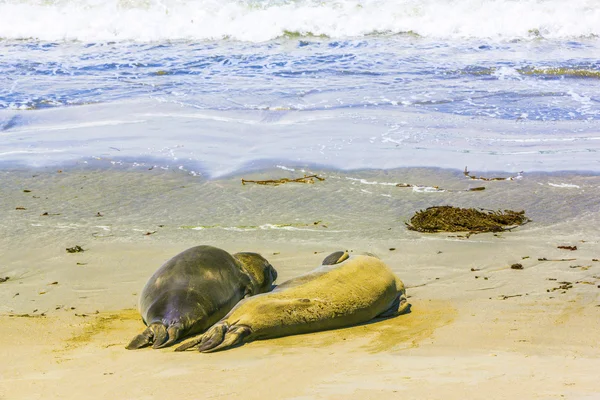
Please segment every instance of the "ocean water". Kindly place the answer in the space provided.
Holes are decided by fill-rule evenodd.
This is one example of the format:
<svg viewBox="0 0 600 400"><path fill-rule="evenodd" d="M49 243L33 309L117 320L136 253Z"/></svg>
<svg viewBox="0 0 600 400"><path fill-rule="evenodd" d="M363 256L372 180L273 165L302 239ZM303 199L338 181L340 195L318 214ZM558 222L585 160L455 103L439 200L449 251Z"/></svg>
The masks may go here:
<svg viewBox="0 0 600 400"><path fill-rule="evenodd" d="M112 166L175 169L210 179L266 168L389 169L408 167L468 168L480 171L600 171L600 4L592 0L407 0L270 1L256 0L193 1L189 0L1 0L0 5L0 169L75 165Z"/></svg>

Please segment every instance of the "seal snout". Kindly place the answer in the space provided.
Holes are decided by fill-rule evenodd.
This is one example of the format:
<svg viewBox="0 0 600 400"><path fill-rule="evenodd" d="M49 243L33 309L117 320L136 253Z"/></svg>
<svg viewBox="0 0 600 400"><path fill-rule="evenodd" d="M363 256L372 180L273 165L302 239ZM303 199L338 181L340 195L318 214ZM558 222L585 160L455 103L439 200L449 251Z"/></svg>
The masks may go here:
<svg viewBox="0 0 600 400"><path fill-rule="evenodd" d="M411 312L411 308L412 306L408 301L407 297L403 292L399 297L398 315L406 314Z"/></svg>

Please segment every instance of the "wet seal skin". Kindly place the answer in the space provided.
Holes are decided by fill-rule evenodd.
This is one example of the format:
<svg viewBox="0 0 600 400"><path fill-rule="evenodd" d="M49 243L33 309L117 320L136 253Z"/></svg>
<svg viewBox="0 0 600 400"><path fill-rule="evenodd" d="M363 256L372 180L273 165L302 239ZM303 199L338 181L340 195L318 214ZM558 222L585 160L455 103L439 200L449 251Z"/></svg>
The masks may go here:
<svg viewBox="0 0 600 400"><path fill-rule="evenodd" d="M278 272L258 253L243 252L232 255L225 251L211 246L202 245L188 249L170 259L155 272L143 288L139 301L139 310L144 322L148 327L144 332L136 336L125 348L130 349L137 349L151 345L155 348L166 347L181 339L204 331L222 318L242 299L271 290Z"/></svg>
<svg viewBox="0 0 600 400"><path fill-rule="evenodd" d="M376 317L389 317L410 312L410 305L407 301L404 285L379 258L369 255L349 256L347 252L336 252L325 258L323 265L309 273L285 282L277 287L271 292L242 301L226 316L212 327L199 339L190 341L175 350L180 351L195 347L202 352L212 352L227 349L251 341L346 327L367 322Z"/></svg>

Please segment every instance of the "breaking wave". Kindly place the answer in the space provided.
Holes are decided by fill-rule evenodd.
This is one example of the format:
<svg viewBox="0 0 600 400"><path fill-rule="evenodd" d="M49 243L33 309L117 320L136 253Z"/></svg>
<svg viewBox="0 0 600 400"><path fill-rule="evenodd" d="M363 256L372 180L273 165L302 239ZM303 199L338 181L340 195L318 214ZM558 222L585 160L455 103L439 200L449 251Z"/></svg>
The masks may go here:
<svg viewBox="0 0 600 400"><path fill-rule="evenodd" d="M575 37L594 37L600 35L600 3L593 0L574 0L569 2L562 0L335 0L326 2L309 0L0 0L0 38L7 40L32 39L46 41L127 41L146 42L170 40L217 40L226 39L254 42L262 42L285 36L324 36L332 38L360 37L367 35L382 35L405 34L442 39L480 38L504 40L537 38L564 39Z"/></svg>

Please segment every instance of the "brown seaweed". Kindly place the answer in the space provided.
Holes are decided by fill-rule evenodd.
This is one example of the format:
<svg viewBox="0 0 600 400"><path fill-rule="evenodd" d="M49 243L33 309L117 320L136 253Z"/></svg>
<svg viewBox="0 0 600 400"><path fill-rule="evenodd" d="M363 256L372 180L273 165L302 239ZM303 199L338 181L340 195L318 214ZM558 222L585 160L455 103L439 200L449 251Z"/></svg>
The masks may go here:
<svg viewBox="0 0 600 400"><path fill-rule="evenodd" d="M69 253L77 253L85 251L81 246L77 245L73 246L75 247L66 248L66 251Z"/></svg>
<svg viewBox="0 0 600 400"><path fill-rule="evenodd" d="M408 229L420 232L430 233L441 232L467 232L472 233L495 232L501 232L513 229L517 226L522 225L530 221L525 215L525 211L515 211L509 210L497 211L469 208L469 209L450 206L437 206L418 211L411 219L410 223L406 223Z"/></svg>
<svg viewBox="0 0 600 400"><path fill-rule="evenodd" d="M577 246L561 245L562 246L557 246L558 249L563 249L573 251L577 250Z"/></svg>
<svg viewBox="0 0 600 400"><path fill-rule="evenodd" d="M562 290L562 293L566 293L566 290L571 289L573 286L574 285L570 282L565 281L561 282L557 282L560 286L545 290L548 292L551 292L559 290Z"/></svg>
<svg viewBox="0 0 600 400"><path fill-rule="evenodd" d="M505 300L509 298L518 297L522 297L522 294L518 294L514 295L499 295L500 299Z"/></svg>
<svg viewBox="0 0 600 400"><path fill-rule="evenodd" d="M249 183L254 183L260 185L265 185L276 186L287 183L300 183L313 184L315 183L315 179L319 181L323 181L326 179L315 175L305 175L301 178L292 179L288 178L275 179L263 180L255 180L241 179L242 185Z"/></svg>

